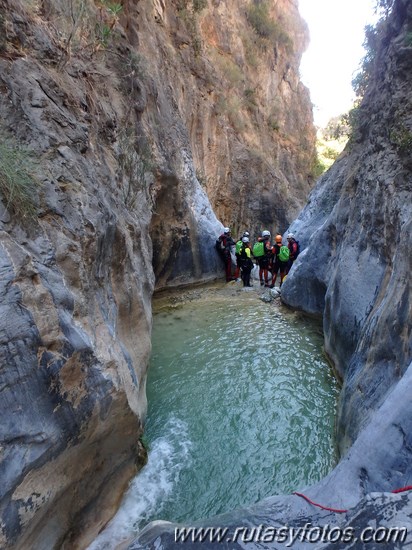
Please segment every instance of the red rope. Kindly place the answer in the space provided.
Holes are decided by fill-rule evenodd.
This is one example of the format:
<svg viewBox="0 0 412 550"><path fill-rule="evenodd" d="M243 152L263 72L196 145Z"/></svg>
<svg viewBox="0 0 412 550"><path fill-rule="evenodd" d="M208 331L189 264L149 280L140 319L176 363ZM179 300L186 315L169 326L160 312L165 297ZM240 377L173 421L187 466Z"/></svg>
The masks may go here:
<svg viewBox="0 0 412 550"><path fill-rule="evenodd" d="M308 502L313 505L325 510L337 513L344 513L348 511L349 510L343 509L337 509L329 507L324 506L313 501L305 495L301 493L297 492L293 492L292 494L299 496L303 498ZM394 490L390 492L395 494L400 493L406 491L412 490L412 485L411 485L403 487Z"/></svg>
<svg viewBox="0 0 412 550"><path fill-rule="evenodd" d="M402 488L396 489L390 492L394 493L400 493L406 491L412 490L412 485L408 485L410 486L406 486Z"/></svg>
<svg viewBox="0 0 412 550"><path fill-rule="evenodd" d="M323 506L323 505L316 503L303 494L298 492L294 492L292 493L303 498L311 504L325 510L337 513L344 513L348 511L345 509L337 509Z"/></svg>

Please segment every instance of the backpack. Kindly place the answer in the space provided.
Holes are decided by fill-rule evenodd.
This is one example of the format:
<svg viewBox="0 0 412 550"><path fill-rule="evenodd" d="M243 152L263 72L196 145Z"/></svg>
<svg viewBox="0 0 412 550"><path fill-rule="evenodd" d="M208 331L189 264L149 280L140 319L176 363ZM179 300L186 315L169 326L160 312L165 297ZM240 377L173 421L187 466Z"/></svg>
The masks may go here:
<svg viewBox="0 0 412 550"><path fill-rule="evenodd" d="M225 248L223 241L219 238L216 240L215 247L218 252L222 252Z"/></svg>
<svg viewBox="0 0 412 550"><path fill-rule="evenodd" d="M290 255L290 251L288 247L284 245L283 244L280 248L279 252L278 257L281 262L287 262L289 259Z"/></svg>
<svg viewBox="0 0 412 550"><path fill-rule="evenodd" d="M258 242L256 242L253 246L252 253L254 257L261 257L265 255L265 251L264 242L262 241Z"/></svg>
<svg viewBox="0 0 412 550"><path fill-rule="evenodd" d="M238 255L241 253L242 248L243 244L242 240L240 240L236 242L236 245L235 254Z"/></svg>

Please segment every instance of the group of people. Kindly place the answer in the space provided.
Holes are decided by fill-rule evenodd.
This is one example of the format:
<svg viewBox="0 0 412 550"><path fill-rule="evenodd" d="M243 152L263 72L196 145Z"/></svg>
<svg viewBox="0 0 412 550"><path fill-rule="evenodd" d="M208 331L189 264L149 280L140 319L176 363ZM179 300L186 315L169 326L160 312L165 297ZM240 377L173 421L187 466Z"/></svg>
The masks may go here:
<svg viewBox="0 0 412 550"><path fill-rule="evenodd" d="M240 274L244 287L251 287L250 278L255 259L259 269L259 280L261 286L274 288L278 274L280 275L280 287L300 251L298 242L292 232L287 235L287 245L283 244L281 234L276 235L273 244L271 240L271 232L265 229L252 246L249 232L245 231L236 243L231 235L230 227L225 227L223 232L216 241L216 247L223 261L225 268L226 281L238 280ZM236 266L234 274L232 276L232 252L235 248Z"/></svg>

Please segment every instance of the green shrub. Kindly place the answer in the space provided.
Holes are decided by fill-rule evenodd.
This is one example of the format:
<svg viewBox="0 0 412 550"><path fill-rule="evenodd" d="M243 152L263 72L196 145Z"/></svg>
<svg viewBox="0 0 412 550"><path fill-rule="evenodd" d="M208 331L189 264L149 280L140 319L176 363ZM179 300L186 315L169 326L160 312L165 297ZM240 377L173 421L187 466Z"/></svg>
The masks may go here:
<svg viewBox="0 0 412 550"><path fill-rule="evenodd" d="M207 7L207 0L193 0L192 5L193 3L193 8L194 12L200 12Z"/></svg>
<svg viewBox="0 0 412 550"><path fill-rule="evenodd" d="M288 34L277 21L273 20L269 13L269 5L267 1L262 1L258 3L252 3L247 9L247 20L256 32L259 37L263 39L273 41L277 43L282 44L288 48L292 48L292 40Z"/></svg>
<svg viewBox="0 0 412 550"><path fill-rule="evenodd" d="M259 59L260 53L255 42L251 38L250 33L245 32L241 34L241 38L243 46L245 59L247 64L251 67L256 68L259 64Z"/></svg>
<svg viewBox="0 0 412 550"><path fill-rule="evenodd" d="M192 0L190 3L190 0L177 0L176 7L178 12L179 11L186 11L191 10L195 13L199 13L200 12L207 7L208 3L207 0Z"/></svg>
<svg viewBox="0 0 412 550"><path fill-rule="evenodd" d="M118 178L124 203L131 211L137 206L141 192L148 197L150 183L153 173L154 166L152 153L150 144L137 136L134 128L126 123L122 128L119 134L118 147Z"/></svg>
<svg viewBox="0 0 412 550"><path fill-rule="evenodd" d="M389 136L390 142L395 145L399 152L403 154L408 153L412 153L412 132L402 125L399 125L395 128L391 129Z"/></svg>
<svg viewBox="0 0 412 550"><path fill-rule="evenodd" d="M177 10L178 12L188 10L189 0L177 0L176 5Z"/></svg>
<svg viewBox="0 0 412 550"><path fill-rule="evenodd" d="M267 121L267 124L269 128L273 131L278 132L280 128L280 125L277 118L273 115L270 115Z"/></svg>
<svg viewBox="0 0 412 550"><path fill-rule="evenodd" d="M149 65L147 60L145 56L139 52L131 51L126 55L122 57L123 63L120 67L125 77L133 75L143 80L147 78L149 71Z"/></svg>
<svg viewBox="0 0 412 550"><path fill-rule="evenodd" d="M348 134L342 131L342 117L335 117L329 121L326 129L319 129L317 134L316 147L316 153L317 157L312 170L314 178L318 177L324 172L329 169L344 149L348 141Z"/></svg>
<svg viewBox="0 0 412 550"><path fill-rule="evenodd" d="M39 187L39 183L33 174L36 165L30 152L16 142L10 137L0 134L0 194L5 201L5 205L7 209L12 211L15 215L21 218L31 218L35 217L37 211L36 200Z"/></svg>
<svg viewBox="0 0 412 550"><path fill-rule="evenodd" d="M109 0L100 0L106 9L106 14L100 13L100 17L98 17L95 27L95 34L97 42L103 47L107 48L113 33L113 29L118 19L118 15L119 15L123 8L121 4L113 2Z"/></svg>
<svg viewBox="0 0 412 550"><path fill-rule="evenodd" d="M230 123L236 132L240 133L244 130L246 126L244 118L243 118L241 109L242 107L242 102L237 96L233 95L227 98L221 94L218 98L214 108L216 116L227 116Z"/></svg>
<svg viewBox="0 0 412 550"><path fill-rule="evenodd" d="M197 57L200 55L202 48L202 43L199 30L196 16L196 12L188 6L188 0L179 0L177 7L177 14L179 18L183 21L187 31L190 37L193 50L195 57ZM193 3L192 6L193 9Z"/></svg>
<svg viewBox="0 0 412 550"><path fill-rule="evenodd" d="M95 33L96 39L102 46L107 47L112 33L112 30L110 26L106 24L97 23L95 29Z"/></svg>
<svg viewBox="0 0 412 550"><path fill-rule="evenodd" d="M235 132L240 133L244 130L246 126L245 121L242 115L242 110L241 112L242 105L241 101L237 96L233 96L229 98L227 109L227 115L230 123L235 131Z"/></svg>
<svg viewBox="0 0 412 550"><path fill-rule="evenodd" d="M328 168L328 167L317 155L316 158L312 167L311 174L311 175L314 179L318 179Z"/></svg>
<svg viewBox="0 0 412 550"><path fill-rule="evenodd" d="M214 108L214 112L216 116L220 116L226 114L228 109L228 104L227 100L223 95L219 95L216 102L215 103Z"/></svg>
<svg viewBox="0 0 412 550"><path fill-rule="evenodd" d="M192 46L195 57L197 57L201 54L202 48L202 42L200 36L197 35L197 36L192 37Z"/></svg>
<svg viewBox="0 0 412 550"><path fill-rule="evenodd" d="M369 84L369 83L379 42L380 33L378 28L368 24L365 28L365 38L363 44L366 53L362 60L360 69L352 81L352 87L358 97L362 99Z"/></svg>
<svg viewBox="0 0 412 550"><path fill-rule="evenodd" d="M123 11L123 5L119 2L114 2L110 0L97 0L93 3L88 0L66 0L61 6L61 17L59 17L59 34L62 41L62 51L58 65L62 70L75 50L76 53L88 51L93 54L103 49L108 47L115 34L115 27L118 21L119 14Z"/></svg>
<svg viewBox="0 0 412 550"><path fill-rule="evenodd" d="M246 106L250 107L253 106L257 106L256 99L256 90L251 88L248 88L244 90L244 95Z"/></svg>
<svg viewBox="0 0 412 550"><path fill-rule="evenodd" d="M375 26L369 25L365 25L365 37L363 45L366 53L361 62L360 68L352 82L352 87L359 98L363 97L369 84L375 60L379 46L383 42L386 29L386 22L393 7L394 7L395 0L376 0L376 13L380 13L380 17ZM407 42L408 40L408 33L406 37Z"/></svg>
<svg viewBox="0 0 412 550"><path fill-rule="evenodd" d="M323 138L328 141L339 140L347 140L352 132L351 128L348 123L349 119L348 114L344 114L337 117L333 117L327 124L326 128L322 130Z"/></svg>
<svg viewBox="0 0 412 550"><path fill-rule="evenodd" d="M258 34L260 36L264 38L272 38L276 28L274 21L270 18L268 5L265 1L261 3L257 4L252 3L248 8L247 13L247 18L250 24Z"/></svg>
<svg viewBox="0 0 412 550"><path fill-rule="evenodd" d="M357 100L354 105L354 107L341 117L341 121L345 128L346 134L349 140L352 141L356 140L360 137L360 133L359 129L360 125L359 121L360 115L360 100Z"/></svg>
<svg viewBox="0 0 412 550"><path fill-rule="evenodd" d="M109 0L101 0L103 5L105 6L109 14L114 17L117 17L123 9L123 7L120 3L112 2Z"/></svg>
<svg viewBox="0 0 412 550"><path fill-rule="evenodd" d="M217 53L213 56L218 67L221 73L231 86L238 87L244 78L244 76L240 68L230 57L226 56Z"/></svg>

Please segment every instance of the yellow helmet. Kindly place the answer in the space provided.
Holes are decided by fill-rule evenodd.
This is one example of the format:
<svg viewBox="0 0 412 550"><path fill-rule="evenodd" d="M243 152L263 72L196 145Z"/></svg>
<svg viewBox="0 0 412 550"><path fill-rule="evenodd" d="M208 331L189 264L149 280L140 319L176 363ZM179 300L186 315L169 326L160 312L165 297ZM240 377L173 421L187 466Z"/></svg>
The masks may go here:
<svg viewBox="0 0 412 550"><path fill-rule="evenodd" d="M279 233L278 235L276 235L275 239L276 243L282 243L282 237Z"/></svg>

